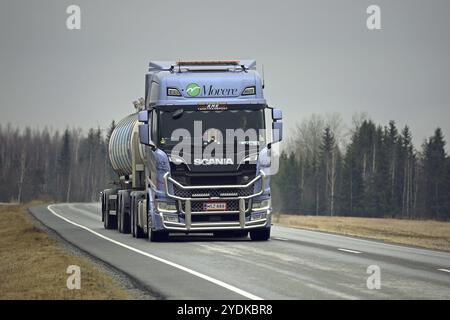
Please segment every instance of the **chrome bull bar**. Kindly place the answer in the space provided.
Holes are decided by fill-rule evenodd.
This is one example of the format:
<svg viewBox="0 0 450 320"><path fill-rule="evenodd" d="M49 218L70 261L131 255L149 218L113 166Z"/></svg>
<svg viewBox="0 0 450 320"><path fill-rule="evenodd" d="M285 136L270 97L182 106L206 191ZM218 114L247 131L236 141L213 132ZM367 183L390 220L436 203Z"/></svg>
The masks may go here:
<svg viewBox="0 0 450 320"><path fill-rule="evenodd" d="M185 220L185 227L188 232L192 228L192 213L191 202L194 201L223 200L239 200L239 225L242 230L246 225L245 217L246 209L245 201L263 194L265 185L266 177L264 172L260 170L260 174L245 185L220 185L198 186L184 186L170 176L168 171L163 177L165 186L165 190L168 197L181 201L184 201L185 206L184 210ZM242 189L249 188L260 180L261 181L260 186L260 190L250 195L233 197L181 197L169 192L169 182L184 190L209 189Z"/></svg>

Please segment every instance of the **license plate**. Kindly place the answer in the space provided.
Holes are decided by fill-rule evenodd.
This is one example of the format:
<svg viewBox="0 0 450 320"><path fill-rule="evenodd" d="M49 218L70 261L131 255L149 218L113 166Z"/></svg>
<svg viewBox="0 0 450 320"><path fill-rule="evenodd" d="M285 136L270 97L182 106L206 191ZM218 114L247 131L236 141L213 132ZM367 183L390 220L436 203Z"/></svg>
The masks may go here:
<svg viewBox="0 0 450 320"><path fill-rule="evenodd" d="M203 210L206 211L226 211L227 207L227 206L226 202L207 202L203 203Z"/></svg>

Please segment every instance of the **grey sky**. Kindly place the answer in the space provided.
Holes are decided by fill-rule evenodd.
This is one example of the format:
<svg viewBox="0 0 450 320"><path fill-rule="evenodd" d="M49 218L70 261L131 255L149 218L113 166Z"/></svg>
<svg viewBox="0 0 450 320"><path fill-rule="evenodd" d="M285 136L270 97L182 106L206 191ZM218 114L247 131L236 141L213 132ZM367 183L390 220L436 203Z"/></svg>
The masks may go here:
<svg viewBox="0 0 450 320"><path fill-rule="evenodd" d="M259 66L264 63L266 83L265 95L270 104L283 109L287 128L313 113L339 112L349 125L354 112L367 112L373 120L385 124L392 118L400 126L410 124L416 144L420 144L439 125L450 140L450 13L450 1L374 0L330 1L196 1L103 1L97 0L47 1L0 0L0 123L36 127L50 126L56 129L75 126L86 128L93 126L106 127L112 119L118 120L132 111L131 100L143 95L144 79L149 60L256 58ZM79 32L66 30L66 7L71 4L79 4L82 11L82 28ZM366 27L366 9L371 3L381 6L382 31L369 31Z"/></svg>

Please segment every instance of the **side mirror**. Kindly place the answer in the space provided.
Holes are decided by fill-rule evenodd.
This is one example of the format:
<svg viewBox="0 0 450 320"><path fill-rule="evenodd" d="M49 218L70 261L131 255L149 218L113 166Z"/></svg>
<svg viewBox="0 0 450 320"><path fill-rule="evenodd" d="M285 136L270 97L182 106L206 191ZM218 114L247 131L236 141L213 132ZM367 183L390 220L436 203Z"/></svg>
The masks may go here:
<svg viewBox="0 0 450 320"><path fill-rule="evenodd" d="M155 146L151 139L150 134L150 122L149 111L147 110L143 110L145 111L140 111L138 114L138 121L143 123L138 126L139 134L139 139L140 143L148 146L155 147Z"/></svg>
<svg viewBox="0 0 450 320"><path fill-rule="evenodd" d="M272 109L272 118L275 122L276 121L282 120L282 110L280 109Z"/></svg>
<svg viewBox="0 0 450 320"><path fill-rule="evenodd" d="M283 134L283 125L281 121L282 119L282 111L283 110L274 108L273 110L272 108L272 117L273 121L272 126L272 141L269 145L269 146L274 143L280 142L282 140Z"/></svg>
<svg viewBox="0 0 450 320"><path fill-rule="evenodd" d="M272 125L272 140L271 144L276 143L282 141L283 133L283 123L281 122L273 122Z"/></svg>

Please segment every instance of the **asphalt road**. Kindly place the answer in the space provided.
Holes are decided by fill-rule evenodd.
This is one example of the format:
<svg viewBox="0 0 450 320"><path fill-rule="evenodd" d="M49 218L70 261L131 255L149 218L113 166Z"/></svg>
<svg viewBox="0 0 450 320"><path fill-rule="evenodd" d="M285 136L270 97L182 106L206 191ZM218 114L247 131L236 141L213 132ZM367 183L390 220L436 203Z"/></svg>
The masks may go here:
<svg viewBox="0 0 450 320"><path fill-rule="evenodd" d="M105 230L101 221L100 205L96 203L82 204L60 204L47 207L43 206L32 208L31 212L39 220L73 244L128 274L146 286L161 298L172 299L450 299L450 253L421 249L317 232L274 226L271 240L267 242L253 242L248 239L216 239L208 235L175 235L167 243L151 243L144 239L135 239L130 235L120 234L116 231ZM381 289L369 289L367 283L369 266L379 266Z"/></svg>

